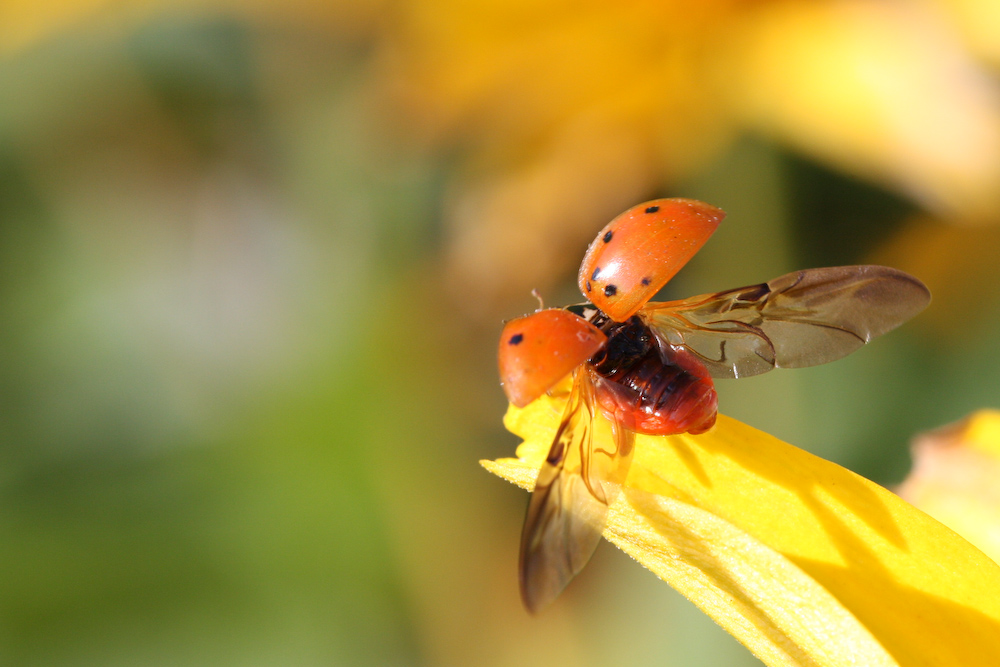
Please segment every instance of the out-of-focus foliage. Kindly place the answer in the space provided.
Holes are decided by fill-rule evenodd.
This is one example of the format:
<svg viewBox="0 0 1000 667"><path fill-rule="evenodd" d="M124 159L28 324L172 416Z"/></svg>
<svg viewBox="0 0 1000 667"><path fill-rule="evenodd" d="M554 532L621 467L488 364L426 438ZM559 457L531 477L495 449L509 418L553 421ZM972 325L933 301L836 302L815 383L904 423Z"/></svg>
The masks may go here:
<svg viewBox="0 0 1000 667"><path fill-rule="evenodd" d="M14 665L753 664L741 646L613 550L600 550L588 571L547 614L531 620L519 606L514 572L523 497L482 473L475 460L510 455L516 442L499 425L505 402L496 384L495 339L502 320L534 308L533 286L553 305L577 301L573 273L592 234L624 207L653 196L696 196L728 210L723 228L667 289L675 297L755 283L803 266L881 260L919 275L936 294L927 315L840 363L719 385L722 411L886 483L902 478L908 435L1000 401L997 385L1000 270L994 213L997 132L995 11L990 3L761 2L503 3L390 2L66 1L35 3L12 0L0 6L0 544L0 663Z"/></svg>

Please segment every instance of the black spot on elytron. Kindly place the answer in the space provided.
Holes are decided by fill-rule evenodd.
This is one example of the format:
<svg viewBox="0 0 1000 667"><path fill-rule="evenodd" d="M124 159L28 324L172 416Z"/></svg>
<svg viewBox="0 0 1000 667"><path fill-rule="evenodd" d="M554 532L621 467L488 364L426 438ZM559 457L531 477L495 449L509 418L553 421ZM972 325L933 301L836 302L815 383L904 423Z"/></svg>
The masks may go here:
<svg viewBox="0 0 1000 667"><path fill-rule="evenodd" d="M603 243L607 243L611 241L613 236L613 232L612 231L608 231L603 237Z"/></svg>
<svg viewBox="0 0 1000 667"><path fill-rule="evenodd" d="M644 286L648 286L651 282L651 279L648 277L643 277L641 280L641 284Z"/></svg>
<svg viewBox="0 0 1000 667"><path fill-rule="evenodd" d="M605 296L610 297L614 296L617 292L617 288L614 284L609 284L604 288L604 292Z"/></svg>
<svg viewBox="0 0 1000 667"><path fill-rule="evenodd" d="M585 285L586 287L587 292L591 292L592 290L592 286L590 282L588 280Z"/></svg>
<svg viewBox="0 0 1000 667"><path fill-rule="evenodd" d="M522 333L517 333L512 336L508 341L510 345L517 345L522 342L524 337Z"/></svg>
<svg viewBox="0 0 1000 667"><path fill-rule="evenodd" d="M653 205L655 206L650 206L645 209L645 213L649 214L656 213L661 208L657 205Z"/></svg>
<svg viewBox="0 0 1000 667"><path fill-rule="evenodd" d="M600 272L600 267L596 267L593 272L591 276L591 280L596 280Z"/></svg>

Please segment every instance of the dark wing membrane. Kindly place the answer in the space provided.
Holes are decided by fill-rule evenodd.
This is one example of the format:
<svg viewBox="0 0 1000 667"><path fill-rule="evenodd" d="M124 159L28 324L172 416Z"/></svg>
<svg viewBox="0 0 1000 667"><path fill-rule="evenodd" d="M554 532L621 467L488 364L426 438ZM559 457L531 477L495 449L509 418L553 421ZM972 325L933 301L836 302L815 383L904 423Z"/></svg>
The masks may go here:
<svg viewBox="0 0 1000 667"><path fill-rule="evenodd" d="M524 523L520 548L520 587L525 606L533 612L553 601L577 573L586 565L600 540L606 521L608 508L626 477L634 442L634 433L612 424L613 437L601 445L606 438L600 433L595 438L594 401L594 384L589 367L580 366L575 373L572 391L549 453L539 472Z"/></svg>
<svg viewBox="0 0 1000 667"><path fill-rule="evenodd" d="M776 367L791 368L822 364L846 356L872 339L895 328L925 308L930 300L930 293L920 281L906 273L888 267L865 265L804 270L784 275L766 283L678 301L649 304L641 314L664 342L685 347L700 357L714 378L732 378L761 374Z"/></svg>

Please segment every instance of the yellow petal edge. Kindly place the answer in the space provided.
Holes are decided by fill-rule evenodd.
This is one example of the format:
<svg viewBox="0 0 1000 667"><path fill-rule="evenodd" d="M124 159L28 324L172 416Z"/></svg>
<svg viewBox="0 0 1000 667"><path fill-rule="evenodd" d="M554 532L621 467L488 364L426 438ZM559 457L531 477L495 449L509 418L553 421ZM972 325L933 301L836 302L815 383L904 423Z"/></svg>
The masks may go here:
<svg viewBox="0 0 1000 667"><path fill-rule="evenodd" d="M636 453L625 489L612 506L604 536L695 603L768 665L866 666L911 665L975 667L1000 664L1000 567L955 533L878 485L721 414L716 426L706 434L659 437L638 436ZM490 471L530 491L559 420L564 400L545 396L521 410L511 406L504 420L507 429L524 439L515 458L480 462Z"/></svg>

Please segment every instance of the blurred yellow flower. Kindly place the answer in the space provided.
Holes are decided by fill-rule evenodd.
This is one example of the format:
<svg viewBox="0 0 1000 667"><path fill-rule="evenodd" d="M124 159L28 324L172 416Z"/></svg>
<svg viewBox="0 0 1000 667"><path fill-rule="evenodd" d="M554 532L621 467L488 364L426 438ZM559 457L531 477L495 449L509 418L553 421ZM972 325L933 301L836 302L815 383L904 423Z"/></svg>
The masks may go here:
<svg viewBox="0 0 1000 667"><path fill-rule="evenodd" d="M449 226L448 283L472 307L495 313L495 302L549 287L557 275L569 271L591 232L631 203L660 193L700 170L742 132L765 133L836 168L897 190L950 222L995 222L1000 200L1000 100L994 80L979 62L1000 63L1000 12L990 0L940 0L936 3L883 2L874 0L765 0L632 0L626 3L411 0L360 3L299 0L282 4L213 0L155 1L64 0L43 4L14 0L0 8L0 53L16 50L77 25L125 25L163 13L231 17L270 27L279 24L372 43L368 95L377 103L387 120L404 126L400 137L454 159L443 209Z"/></svg>
<svg viewBox="0 0 1000 667"><path fill-rule="evenodd" d="M993 0L937 0L945 15L959 28L964 39L975 53L995 66L1000 65L1000 5Z"/></svg>
<svg viewBox="0 0 1000 667"><path fill-rule="evenodd" d="M996 221L1000 198L1000 102L994 82L963 44L959 17L996 13L970 1L946 14L925 3L836 0L828 2L634 1L626 3L456 3L446 0L407 2L381 44L383 84L405 102L417 135L430 144L457 148L459 167L446 208L454 239L450 261L456 289L497 296L524 293L532 287L546 287L557 272L566 271L593 229L629 204L695 173L742 131L764 132L836 168L897 190L949 221Z"/></svg>
<svg viewBox="0 0 1000 667"><path fill-rule="evenodd" d="M996 561L1000 562L1000 411L983 409L958 423L918 436L913 445L913 469L898 491L902 497L959 533Z"/></svg>
<svg viewBox="0 0 1000 667"><path fill-rule="evenodd" d="M740 34L733 106L749 125L758 127L839 168L893 188L935 212L954 220L995 221L1000 200L995 185L1000 179L1000 97L994 80L967 54L954 31L939 15L917 4L849 1L818 3L777 3L761 8L752 19L752 26Z"/></svg>
<svg viewBox="0 0 1000 667"><path fill-rule="evenodd" d="M768 665L869 666L880 665L993 665L1000 652L1000 601L994 593L1000 585L1000 568L961 537L876 484L720 414L716 428L701 436L638 437L635 456L625 489L612 506L604 536L695 603ZM551 441L565 400L545 396L521 410L511 407L504 421L509 430L524 438L515 458L482 462L487 469L529 490Z"/></svg>

